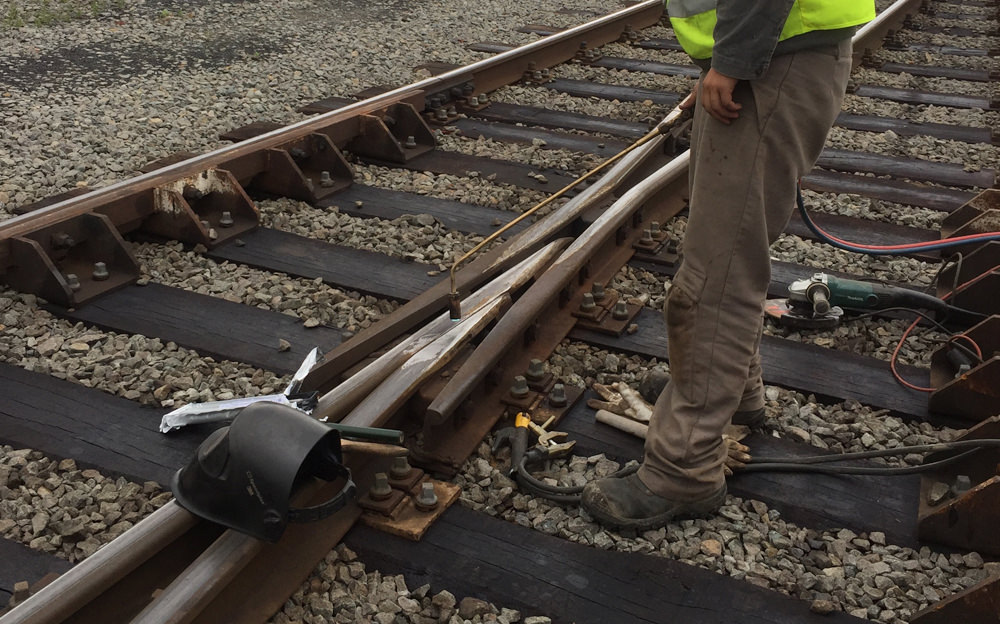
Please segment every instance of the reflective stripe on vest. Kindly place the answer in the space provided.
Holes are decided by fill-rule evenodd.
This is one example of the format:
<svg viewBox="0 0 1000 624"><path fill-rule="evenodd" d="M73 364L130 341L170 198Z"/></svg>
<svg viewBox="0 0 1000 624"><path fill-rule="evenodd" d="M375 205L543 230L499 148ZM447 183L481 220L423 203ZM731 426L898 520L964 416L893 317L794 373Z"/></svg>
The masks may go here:
<svg viewBox="0 0 1000 624"><path fill-rule="evenodd" d="M780 41L812 31L844 28L865 23L875 18L874 2L870 0L796 0L791 9L779 37ZM666 0L667 9L677 40L688 54L695 59L711 58L714 45L713 35L717 19L716 14L717 0Z"/></svg>

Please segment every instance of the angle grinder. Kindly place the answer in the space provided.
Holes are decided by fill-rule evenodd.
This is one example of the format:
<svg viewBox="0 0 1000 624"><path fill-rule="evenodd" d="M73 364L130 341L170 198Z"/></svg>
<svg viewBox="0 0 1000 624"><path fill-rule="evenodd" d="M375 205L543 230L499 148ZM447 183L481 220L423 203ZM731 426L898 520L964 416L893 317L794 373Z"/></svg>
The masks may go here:
<svg viewBox="0 0 1000 624"><path fill-rule="evenodd" d="M788 299L768 300L765 305L766 314L783 326L800 329L821 329L834 327L841 321L845 310L869 311L897 307L918 308L940 313L948 312L952 307L941 299L918 291L876 283L834 277L825 273L816 273L811 278L797 280L790 285Z"/></svg>

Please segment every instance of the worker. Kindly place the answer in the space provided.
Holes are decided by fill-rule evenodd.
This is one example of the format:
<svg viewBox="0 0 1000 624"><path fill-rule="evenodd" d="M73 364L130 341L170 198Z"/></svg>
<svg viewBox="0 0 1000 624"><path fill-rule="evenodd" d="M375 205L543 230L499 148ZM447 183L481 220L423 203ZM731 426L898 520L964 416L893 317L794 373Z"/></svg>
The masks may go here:
<svg viewBox="0 0 1000 624"><path fill-rule="evenodd" d="M723 432L728 423L761 424L765 415L759 351L764 302L770 279L769 247L786 226L794 206L798 179L812 169L841 106L852 65L852 37L859 25L875 18L874 0L667 0L667 11L678 42L703 70L696 88L689 171L690 210L683 245L683 260L670 288L665 305L671 378L655 403L640 469L629 476L594 480L583 491L581 506L596 520L611 527L643 530L659 527L672 520L709 515L722 506L726 495Z"/></svg>

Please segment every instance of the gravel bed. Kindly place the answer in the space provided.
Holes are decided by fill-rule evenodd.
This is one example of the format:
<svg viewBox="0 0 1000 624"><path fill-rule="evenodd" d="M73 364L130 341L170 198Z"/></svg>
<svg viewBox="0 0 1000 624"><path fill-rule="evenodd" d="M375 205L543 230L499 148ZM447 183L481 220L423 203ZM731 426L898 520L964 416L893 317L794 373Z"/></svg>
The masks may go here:
<svg viewBox="0 0 1000 624"><path fill-rule="evenodd" d="M605 68L581 64L570 64L557 67L554 73L554 77L646 89L682 94L686 94L692 90L696 84L695 79L690 77L636 72L626 70Z"/></svg>
<svg viewBox="0 0 1000 624"><path fill-rule="evenodd" d="M220 263L191 250L187 250L179 243L171 243L165 250L163 245L142 243L133 245L133 251L141 266L140 284L150 281L294 316L301 319L307 327L322 325L339 328L348 332L357 332L398 307L397 302L341 290L323 283L321 278L312 279L296 278L279 273L270 273L239 264L224 262ZM279 348L279 337L275 337L275 349Z"/></svg>
<svg viewBox="0 0 1000 624"><path fill-rule="evenodd" d="M906 226L939 230L941 221L947 213L937 210L912 206L851 194L842 194L820 193L807 189L802 189L803 199L808 211L819 213L835 214Z"/></svg>
<svg viewBox="0 0 1000 624"><path fill-rule="evenodd" d="M920 43L961 48L982 49L995 49L1000 43L1000 37L983 35L979 36L960 36L948 33L935 33L916 30L904 30L904 40L911 43ZM927 22L931 24L937 24L936 17L934 22ZM967 23L962 27L969 28L969 24ZM940 20L945 23L951 20Z"/></svg>
<svg viewBox="0 0 1000 624"><path fill-rule="evenodd" d="M921 135L911 136L901 136L890 130L882 133L875 133L850 130L834 126L831 130L826 146L833 148L854 150L904 158L918 158L928 161L958 164L963 165L967 171L977 171L983 168L992 168L1000 164L997 147L987 144L962 142Z"/></svg>
<svg viewBox="0 0 1000 624"><path fill-rule="evenodd" d="M0 325L6 326L0 332L0 361L32 371L71 381L140 403L169 407L195 401L200 402L274 393L287 384L287 378L241 363L214 360L160 339L106 332L62 320L37 307L37 299L33 295L21 294L2 288L0 292Z"/></svg>
<svg viewBox="0 0 1000 624"><path fill-rule="evenodd" d="M953 55L949 54L937 54L929 52L918 52L891 50L882 48L876 52L875 57L879 63L886 62L929 65L943 67L951 67L982 70L991 70L995 61L990 57Z"/></svg>
<svg viewBox="0 0 1000 624"><path fill-rule="evenodd" d="M991 83L985 83L944 78L917 76L905 73L884 72L879 70L862 67L857 67L852 74L852 80L856 85L868 84L886 87L917 89L947 93L958 93L976 96L989 96L991 91Z"/></svg>
<svg viewBox="0 0 1000 624"><path fill-rule="evenodd" d="M431 624L435 623L460 624L478 624L488 622L498 624L551 624L551 618L540 615L523 616L520 611L496 606L477 598L469 596L459 599L447 589L431 594L431 586L426 584L414 589L409 589L402 575L383 575L377 571L368 571L365 565L350 548L342 544L327 554L312 574L268 622L275 624L316 624L370 622L377 624Z"/></svg>
<svg viewBox="0 0 1000 624"><path fill-rule="evenodd" d="M262 225L348 247L373 251L408 260L437 265L427 273L434 276L452 265L453 261L482 241L482 237L450 231L428 214L406 215L393 220L353 217L335 210L316 209L303 202L291 200L275 200L268 206L261 205Z"/></svg>
<svg viewBox="0 0 1000 624"><path fill-rule="evenodd" d="M609 116L626 121L654 124L663 119L670 109L647 100L640 102L622 102L592 98L581 98L539 87L511 86L491 95L494 101L521 105L542 107L552 110L578 113L595 116ZM691 87L689 79L679 79L686 81L688 92ZM670 77L661 77L666 81Z"/></svg>
<svg viewBox="0 0 1000 624"><path fill-rule="evenodd" d="M451 152L456 152L469 155L516 162L543 169L550 168L577 175L582 175L606 160L598 155L562 149L552 149L547 147L544 140L537 139L530 145L497 141L480 136L475 138L462 135L453 134L440 136L438 143L439 148Z"/></svg>
<svg viewBox="0 0 1000 624"><path fill-rule="evenodd" d="M0 536L20 542L32 548L75 562L93 554L102 546L122 534L140 520L170 500L172 494L163 491L156 482L136 483L121 477L114 479L96 470L79 468L73 459L54 460L37 451L0 446Z"/></svg>
<svg viewBox="0 0 1000 624"><path fill-rule="evenodd" d="M523 212L548 197L549 193L528 190L510 185L494 183L490 178L491 174L484 176L479 171L468 171L465 176L458 176L387 168L375 165L363 165L355 164L356 180L361 183L391 190L405 191L438 198L487 207L516 212Z"/></svg>

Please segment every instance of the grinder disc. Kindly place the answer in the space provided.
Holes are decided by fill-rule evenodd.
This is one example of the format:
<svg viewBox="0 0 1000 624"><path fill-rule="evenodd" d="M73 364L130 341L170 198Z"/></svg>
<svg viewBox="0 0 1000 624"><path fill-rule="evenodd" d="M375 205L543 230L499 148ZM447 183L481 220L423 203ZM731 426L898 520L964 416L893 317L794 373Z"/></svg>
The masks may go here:
<svg viewBox="0 0 1000 624"><path fill-rule="evenodd" d="M836 306L832 307L828 313L822 315L818 315L804 309L789 305L788 299L772 299L765 302L765 314L781 326L793 329L829 329L837 326L843 313L842 309Z"/></svg>

